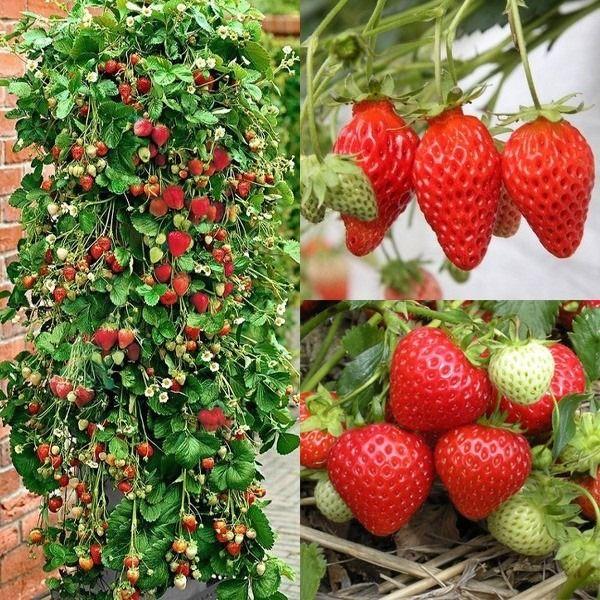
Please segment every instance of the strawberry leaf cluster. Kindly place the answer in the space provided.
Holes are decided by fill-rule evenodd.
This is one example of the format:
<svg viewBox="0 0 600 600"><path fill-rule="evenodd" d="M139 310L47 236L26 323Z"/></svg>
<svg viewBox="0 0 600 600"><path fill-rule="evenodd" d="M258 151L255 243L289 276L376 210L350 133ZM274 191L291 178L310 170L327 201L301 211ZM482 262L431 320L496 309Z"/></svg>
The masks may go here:
<svg viewBox="0 0 600 600"><path fill-rule="evenodd" d="M8 274L14 285L0 320L24 324L29 330L29 349L0 367L0 376L9 382L0 415L11 427L12 459L27 488L43 497L39 525L31 534L31 543L41 544L49 571L59 569L47 585L61 597L154 598L173 586L183 590L188 580L219 581L219 598L278 598L280 578L291 574L285 564L268 554L275 537L263 512L265 491L256 456L274 445L284 454L298 445L287 408L292 390L293 367L281 333L288 296L294 291L284 263L297 257L297 244L281 237L283 215L294 199L286 180L294 164L279 151L274 64L261 42L260 13L241 0L135 3L77 0L67 15L47 20L27 12L7 39L27 61L26 75L3 83L19 100L9 117L17 119L18 147L33 149L32 168L9 202L21 211L24 236ZM105 571L116 571L116 578L104 580Z"/></svg>

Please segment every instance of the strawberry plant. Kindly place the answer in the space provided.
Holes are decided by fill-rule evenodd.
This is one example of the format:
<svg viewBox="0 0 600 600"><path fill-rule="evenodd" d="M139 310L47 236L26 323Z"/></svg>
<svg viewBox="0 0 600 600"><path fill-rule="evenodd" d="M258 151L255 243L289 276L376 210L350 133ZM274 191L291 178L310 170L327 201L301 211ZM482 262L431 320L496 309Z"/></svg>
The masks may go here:
<svg viewBox="0 0 600 600"><path fill-rule="evenodd" d="M0 366L1 377L9 382L0 415L11 427L11 457L27 488L42 497L39 523L29 536L46 558L48 588L61 598L135 599L160 597L169 587L184 589L190 580L218 583L218 598L282 598L279 582L292 571L269 552L276 538L264 512L268 501L256 457L273 445L284 454L298 445L288 410L295 368L283 344L286 304L295 284L283 264L297 255L297 243L281 236L283 214L294 201L286 182L292 162L278 148L275 83L295 62L288 51L277 65L261 43L260 13L241 0L135 3L77 0L65 17L46 19L27 12L3 42L28 60L26 75L3 83L19 100L9 117L17 119L18 149L31 147L35 152L31 170L9 202L21 211L25 235L8 273L14 285L0 319L28 326L30 349Z"/></svg>
<svg viewBox="0 0 600 600"><path fill-rule="evenodd" d="M306 306L303 325L301 442L303 539L302 562L303 582L315 598L320 584L304 572L324 574L321 554L315 544L322 544L334 575L345 553L360 561L345 565L345 591L359 595L372 584L368 562L403 573L388 585L380 583L380 593L396 590L399 598L417 597L443 582L457 594L484 584L501 596L526 592L529 597L573 598L576 590L597 589L600 501L600 419L597 382L600 378L600 308L583 302L487 301L483 302L345 301ZM448 564L466 555L487 565L484 569L465 570L466 562ZM541 574L554 568L557 559L564 569L550 579ZM396 552L398 562L385 563L386 552ZM505 575L502 584L492 578L499 567ZM524 556L528 558L527 574L519 571ZM563 316L567 309L576 315L565 324ZM502 567L489 557L502 554ZM482 537L482 526L492 537ZM330 590L322 581L321 592Z"/></svg>
<svg viewBox="0 0 600 600"><path fill-rule="evenodd" d="M574 255L582 240L595 177L594 157L587 137L566 119L584 108L571 102L575 93L545 104L538 94L527 51L553 42L577 22L599 8L593 0L571 11L569 2L552 2L552 10L545 4L515 0L487 2L458 1L406 2L382 0L361 6L342 0L332 6L316 1L306 8L304 58L306 70L306 95L301 114L302 144L301 210L309 232L330 213L340 217L345 229L345 249L358 258L379 251L367 264L380 272L385 297L394 298L389 274L396 274L398 297L415 298L408 293L419 290L421 271L406 265L423 263L419 257L408 260L401 256L402 240L394 236L394 224L401 219L410 227L417 208L432 230L445 257L439 269L461 283L482 263L494 238L509 238L516 235L523 219L547 251L560 259ZM531 106L509 106L510 113L494 113L503 85L516 68L522 67L521 80L530 90ZM456 38L486 31L497 25L503 26L502 36L480 36L458 60L453 57ZM483 118L470 105L479 99ZM378 212L372 215L372 196Z"/></svg>

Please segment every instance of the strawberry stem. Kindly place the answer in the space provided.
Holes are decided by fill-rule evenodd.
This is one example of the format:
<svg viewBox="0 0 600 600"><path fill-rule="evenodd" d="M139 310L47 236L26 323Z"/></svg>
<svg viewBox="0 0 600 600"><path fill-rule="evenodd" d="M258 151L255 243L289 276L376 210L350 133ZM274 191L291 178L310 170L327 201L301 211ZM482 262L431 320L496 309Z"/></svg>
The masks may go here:
<svg viewBox="0 0 600 600"><path fill-rule="evenodd" d="M365 27L363 32L363 36L376 27L377 27L380 21L382 12L386 4L387 0L378 0L374 10ZM368 49L366 61L366 75L367 81L371 79L373 68L373 57L377 39L377 35L371 35L368 44Z"/></svg>
<svg viewBox="0 0 600 600"><path fill-rule="evenodd" d="M448 65L448 69L454 84L457 85L458 81L453 55L453 46L456 36L457 29L460 22L464 17L467 10L472 0L464 0L464 1L451 22L446 35L446 56Z"/></svg>
<svg viewBox="0 0 600 600"><path fill-rule="evenodd" d="M519 10L519 0L508 0L507 10L509 22L515 45L520 54L523 67L527 81L528 86L536 109L541 110L541 104L534 83L530 67L522 25Z"/></svg>
<svg viewBox="0 0 600 600"><path fill-rule="evenodd" d="M444 13L444 9L441 7L435 21L434 36L434 46L433 50L434 58L434 65L435 85L436 93L440 101L443 102L442 75L441 62L442 64L441 53L441 47L442 25Z"/></svg>

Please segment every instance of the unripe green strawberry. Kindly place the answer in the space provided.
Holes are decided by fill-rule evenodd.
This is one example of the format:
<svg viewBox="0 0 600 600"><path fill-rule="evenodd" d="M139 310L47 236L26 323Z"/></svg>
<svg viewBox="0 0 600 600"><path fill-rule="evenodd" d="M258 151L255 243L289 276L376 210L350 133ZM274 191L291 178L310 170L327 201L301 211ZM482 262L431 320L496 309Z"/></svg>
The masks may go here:
<svg viewBox="0 0 600 600"><path fill-rule="evenodd" d="M494 352L489 363L489 375L492 382L499 392L514 402L526 405L533 404L544 394L548 391L554 371L554 359L548 347L536 340L530 340L524 343L511 343Z"/></svg>
<svg viewBox="0 0 600 600"><path fill-rule="evenodd" d="M579 508L571 502L576 496L576 490L566 481L548 477L544 478L531 477L519 492L511 497L489 516L487 522L489 531L496 539L516 552L529 556L543 556L555 551L558 547L559 541L567 538L567 524L577 516Z"/></svg>
<svg viewBox="0 0 600 600"><path fill-rule="evenodd" d="M592 476L595 476L600 465L600 413L586 412L575 417L575 433L565 447L561 454L561 463L572 472L588 473Z"/></svg>
<svg viewBox="0 0 600 600"><path fill-rule="evenodd" d="M594 534L594 528L583 532L573 527L569 532L569 539L565 543L561 545L556 557L568 577L579 579L587 575L581 586L582 588L591 590L597 588L600 584L600 537Z"/></svg>
<svg viewBox="0 0 600 600"><path fill-rule="evenodd" d="M326 213L326 208L324 205L320 205L318 200L315 196L309 195L306 197L302 196L301 203L301 208L300 208L302 216L311 223L316 224L322 222Z"/></svg>
<svg viewBox="0 0 600 600"><path fill-rule="evenodd" d="M341 523L346 522L352 519L353 515L350 509L340 496L328 479L318 481L314 493L317 509L329 520L336 523Z"/></svg>
<svg viewBox="0 0 600 600"><path fill-rule="evenodd" d="M544 521L543 511L519 493L512 497L488 517L488 528L493 537L516 552L529 556L543 556L552 552L557 548L557 542L550 535Z"/></svg>
<svg viewBox="0 0 600 600"><path fill-rule="evenodd" d="M345 157L329 154L321 162L313 155L301 157L301 201L302 214L312 222L319 222L324 215L325 207L356 218L363 221L370 221L377 217L378 211L375 193L369 180L360 167L353 162L352 158Z"/></svg>

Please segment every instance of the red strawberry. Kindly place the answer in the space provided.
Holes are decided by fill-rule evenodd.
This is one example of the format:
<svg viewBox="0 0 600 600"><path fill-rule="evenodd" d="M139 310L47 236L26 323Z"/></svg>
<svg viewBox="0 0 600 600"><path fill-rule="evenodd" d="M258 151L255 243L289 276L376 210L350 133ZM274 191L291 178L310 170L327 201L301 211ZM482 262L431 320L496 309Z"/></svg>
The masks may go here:
<svg viewBox="0 0 600 600"><path fill-rule="evenodd" d="M160 302L165 306L171 306L175 304L178 300L178 296L175 291L171 289L167 289L160 297Z"/></svg>
<svg viewBox="0 0 600 600"><path fill-rule="evenodd" d="M129 189L131 195L135 196L133 197L138 197L144 194L144 185L141 183L137 184L132 184Z"/></svg>
<svg viewBox="0 0 600 600"><path fill-rule="evenodd" d="M148 137L152 134L154 127L152 123L149 119L144 118L140 118L135 122L133 130L135 135L142 137Z"/></svg>
<svg viewBox="0 0 600 600"><path fill-rule="evenodd" d="M510 198L504 187L502 187L496 220L493 231L493 236L506 238L511 237L516 234L519 228L521 220L521 214L516 206Z"/></svg>
<svg viewBox="0 0 600 600"><path fill-rule="evenodd" d="M435 462L436 470L449 493L451 501L459 512L469 519L476 520L485 518L521 488L531 471L532 460L529 444L522 435L503 429L475 424L468 424L445 433L437 443L435 451Z"/></svg>
<svg viewBox="0 0 600 600"><path fill-rule="evenodd" d="M59 304L63 302L67 296L67 291L62 287L56 287L53 292L53 297L56 303Z"/></svg>
<svg viewBox="0 0 600 600"><path fill-rule="evenodd" d="M216 172L222 171L230 165L231 160L230 156L227 151L223 149L218 146L216 146L213 151L212 165Z"/></svg>
<svg viewBox="0 0 600 600"><path fill-rule="evenodd" d="M193 176L198 176L202 174L204 170L204 163L197 158L194 158L187 162L187 166L189 173Z"/></svg>
<svg viewBox="0 0 600 600"><path fill-rule="evenodd" d="M135 338L134 332L130 329L125 328L121 328L118 332L118 344L119 348L123 350L129 346L133 342Z"/></svg>
<svg viewBox="0 0 600 600"><path fill-rule="evenodd" d="M49 382L49 386L54 395L61 399L65 399L69 393L73 390L73 384L68 380L64 377L58 375L54 375Z"/></svg>
<svg viewBox="0 0 600 600"><path fill-rule="evenodd" d="M148 93L152 89L152 84L151 80L147 77L139 77L136 83L136 87L138 92L143 95Z"/></svg>
<svg viewBox="0 0 600 600"><path fill-rule="evenodd" d="M535 121L523 125L514 131L506 144L502 158L502 176L508 193L545 248L559 258L566 258L574 253L581 241L594 181L594 159L591 148L580 132L567 121L552 122L539 116Z"/></svg>
<svg viewBox="0 0 600 600"><path fill-rule="evenodd" d="M108 147L105 142L101 141L97 141L95 145L98 158L99 157L103 157L107 155L109 150Z"/></svg>
<svg viewBox="0 0 600 600"><path fill-rule="evenodd" d="M172 185L165 188L162 195L164 201L169 208L178 210L184 207L184 191L182 187L176 185Z"/></svg>
<svg viewBox="0 0 600 600"><path fill-rule="evenodd" d="M87 192L91 190L93 186L95 181L93 177L89 175L85 175L81 177L80 176L79 183L80 186L84 192Z"/></svg>
<svg viewBox="0 0 600 600"><path fill-rule="evenodd" d="M75 403L79 408L83 408L93 400L95 396L95 391L80 385L75 388L75 392L76 398Z"/></svg>
<svg viewBox="0 0 600 600"><path fill-rule="evenodd" d="M195 198L190 202L190 210L193 216L198 218L202 218L208 215L210 207L210 199L206 196Z"/></svg>
<svg viewBox="0 0 600 600"><path fill-rule="evenodd" d="M215 81L211 74L205 75L201 70L197 70L193 72L195 86L196 85L200 87L204 87L209 90L213 89Z"/></svg>
<svg viewBox="0 0 600 600"><path fill-rule="evenodd" d="M200 410L197 417L200 424L208 431L214 432L220 427L227 424L228 421L220 407L216 407L211 409L206 409Z"/></svg>
<svg viewBox="0 0 600 600"><path fill-rule="evenodd" d="M130 84L126 83L121 83L118 88L118 89L122 102L128 104L131 100L132 88Z"/></svg>
<svg viewBox="0 0 600 600"><path fill-rule="evenodd" d="M155 452L149 442L140 442L136 447L136 451L139 456L143 458L151 458Z"/></svg>
<svg viewBox="0 0 600 600"><path fill-rule="evenodd" d="M427 498L434 476L432 451L418 435L403 431L388 423L380 423L349 430L342 435L331 449L328 460L328 471L331 482L359 522L374 535L383 536L392 534L406 524Z"/></svg>
<svg viewBox="0 0 600 600"><path fill-rule="evenodd" d="M172 266L168 263L162 263L164 264L157 265L154 269L154 275L157 281L161 283L165 283L170 281L172 272Z"/></svg>
<svg viewBox="0 0 600 600"><path fill-rule="evenodd" d="M576 354L566 346L558 343L549 347L554 359L555 368L549 391L536 402L528 405L512 402L507 398L502 398L499 405L501 412L506 413L508 423L519 423L525 432L529 434L539 434L552 430L552 416L554 405L567 395L584 392L586 388L586 378L584 369Z"/></svg>
<svg viewBox="0 0 600 600"><path fill-rule="evenodd" d="M500 194L501 178L500 156L487 129L479 119L463 114L461 107L451 109L432 119L417 151L413 169L413 177L418 203L427 221L434 231L443 250L450 261L462 270L471 270L481 262L487 250L495 223Z"/></svg>
<svg viewBox="0 0 600 600"><path fill-rule="evenodd" d="M190 301L198 313L204 313L207 311L209 304L209 298L206 294L201 292L197 292L190 297Z"/></svg>
<svg viewBox="0 0 600 600"><path fill-rule="evenodd" d="M141 352L141 347L137 342L133 342L127 347L126 352L127 357L130 362L138 362Z"/></svg>
<svg viewBox="0 0 600 600"><path fill-rule="evenodd" d="M595 500L596 504L600 505L600 470L596 472L596 477L586 476L575 480L575 483L585 488ZM577 500L578 504L581 506L583 515L591 520L596 520L596 514L591 502L585 495L581 495Z"/></svg>
<svg viewBox="0 0 600 600"><path fill-rule="evenodd" d="M71 156L74 160L78 161L82 159L83 156L85 151L82 145L76 145L71 148Z"/></svg>
<svg viewBox="0 0 600 600"><path fill-rule="evenodd" d="M172 286L178 296L184 296L187 292L189 288L190 284L190 277L185 273L179 273L174 276Z"/></svg>
<svg viewBox="0 0 600 600"><path fill-rule="evenodd" d="M131 492L133 489L133 485L130 481L126 480L123 480L118 483L117 487L123 494L127 494Z"/></svg>
<svg viewBox="0 0 600 600"><path fill-rule="evenodd" d="M197 340L201 332L201 330L199 327L195 327L187 325L186 325L184 329L184 331L186 339L194 341Z"/></svg>
<svg viewBox="0 0 600 600"><path fill-rule="evenodd" d="M90 555L94 564L94 565L98 565L102 564L102 546L97 543L93 543L90 547Z"/></svg>
<svg viewBox="0 0 600 600"><path fill-rule="evenodd" d="M560 304L558 319L561 325L567 329L572 329L573 322L574 318L580 314L585 309L591 309L600 308L600 300L582 300L578 301L574 300L570 300Z"/></svg>
<svg viewBox="0 0 600 600"><path fill-rule="evenodd" d="M118 339L118 331L112 326L103 326L95 331L92 338L92 342L99 347L106 353L110 351L117 343Z"/></svg>
<svg viewBox="0 0 600 600"><path fill-rule="evenodd" d="M53 513L55 513L59 511L63 504L63 501L61 497L57 496L54 496L49 498L48 503L48 510Z"/></svg>
<svg viewBox="0 0 600 600"><path fill-rule="evenodd" d="M300 432L300 464L306 468L315 469L321 469L326 467L329 453L338 438L332 434L326 429L311 429L313 430ZM307 398L311 397L313 393L302 393L300 397L300 423L305 421L312 416L306 404ZM333 393L331 397L335 397Z"/></svg>
<svg viewBox="0 0 600 600"><path fill-rule="evenodd" d="M42 463L44 463L48 457L50 453L51 446L47 443L42 443L44 444L40 444L36 450L36 454L38 458L38 460Z"/></svg>
<svg viewBox="0 0 600 600"><path fill-rule="evenodd" d="M396 421L401 427L418 431L445 430L474 421L486 411L492 398L492 388L486 371L471 364L461 349L453 343L448 334L438 328L420 327L409 333L398 343L391 362L389 405Z"/></svg>
<svg viewBox="0 0 600 600"><path fill-rule="evenodd" d="M381 242L386 232L397 218L406 208L410 200L412 189L410 174L419 139L411 127L396 113L390 100L361 101L353 106L353 118L340 132L334 146L334 150L337 154L356 155L357 161L371 182L376 198L379 213L377 218L370 221L363 221L346 215L342 216L346 229L346 245L353 254L361 256L373 251Z"/></svg>
<svg viewBox="0 0 600 600"><path fill-rule="evenodd" d="M117 61L113 59L108 59L105 64L104 69L105 74L110 75L115 75L119 68L118 62Z"/></svg>
<svg viewBox="0 0 600 600"><path fill-rule="evenodd" d="M186 253L192 243L192 239L189 233L181 231L172 231L167 234L167 242L170 253L175 257L178 257Z"/></svg>
<svg viewBox="0 0 600 600"><path fill-rule="evenodd" d="M166 126L162 124L157 124L153 129L151 135L152 139L157 146L162 147L167 143L170 138L171 134L170 129Z"/></svg>

